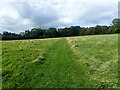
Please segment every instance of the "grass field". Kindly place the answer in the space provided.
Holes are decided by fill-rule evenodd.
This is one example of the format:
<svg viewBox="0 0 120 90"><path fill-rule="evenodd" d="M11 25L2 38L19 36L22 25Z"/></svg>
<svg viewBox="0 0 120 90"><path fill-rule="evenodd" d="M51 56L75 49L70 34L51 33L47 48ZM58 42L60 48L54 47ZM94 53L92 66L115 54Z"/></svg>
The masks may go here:
<svg viewBox="0 0 120 90"><path fill-rule="evenodd" d="M48 39L44 39L38 40L40 39L32 40L25 40L7 41L3 41L2 54L2 81L3 79L2 86L4 88L82 88L80 87L87 88L92 88L97 87L101 88L114 87L114 88L118 87L118 68L117 64L118 56L118 36L119 35L116 34L112 35L98 35L90 36L68 37L64 38Z"/></svg>

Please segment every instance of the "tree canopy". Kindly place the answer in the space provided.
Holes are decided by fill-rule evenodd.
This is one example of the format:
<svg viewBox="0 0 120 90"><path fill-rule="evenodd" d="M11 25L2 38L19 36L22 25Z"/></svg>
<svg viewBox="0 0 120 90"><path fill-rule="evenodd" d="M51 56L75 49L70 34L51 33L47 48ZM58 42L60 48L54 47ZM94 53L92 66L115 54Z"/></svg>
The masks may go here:
<svg viewBox="0 0 120 90"><path fill-rule="evenodd" d="M20 32L19 34L8 32L6 31L2 33L4 34L0 34L1 37L2 35L2 39L5 40L9 40L24 39L36 39L45 38L60 37L74 36L89 35L105 34L120 33L120 20L119 18L115 18L112 22L112 25L110 26L102 26L98 25L94 27L86 27L74 26L62 28L55 29L57 28L52 27L48 29L34 28L30 30L25 30L25 32Z"/></svg>

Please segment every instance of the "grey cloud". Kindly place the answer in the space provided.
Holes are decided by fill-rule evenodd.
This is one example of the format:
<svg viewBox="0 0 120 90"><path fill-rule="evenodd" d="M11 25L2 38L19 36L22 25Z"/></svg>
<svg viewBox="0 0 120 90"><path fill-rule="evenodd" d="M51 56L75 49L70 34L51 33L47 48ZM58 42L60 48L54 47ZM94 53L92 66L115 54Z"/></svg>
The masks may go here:
<svg viewBox="0 0 120 90"><path fill-rule="evenodd" d="M58 19L58 16L56 11L54 11L54 8L48 7L46 5L47 9L45 11L44 9L46 8L38 8L32 7L27 3L18 3L14 6L17 7L16 10L18 13L19 11L19 14L21 17L22 18L30 19L33 23L35 26L40 26L46 24L55 20ZM20 6L17 6L18 5Z"/></svg>
<svg viewBox="0 0 120 90"><path fill-rule="evenodd" d="M23 31L27 29L30 29L34 27L46 28L53 27L57 27L55 28L62 27L68 27L72 25L79 25L86 26L98 24L107 24L109 25L114 18L117 17L117 6L114 6L118 3L116 2L112 3L112 2L108 4L108 1L103 4L102 0L100 3L95 3L99 0L92 0L92 2L88 2L87 0L77 2L75 2L79 0L73 0L73 2L67 1L55 1L53 0L53 2L48 0L47 1L37 2L29 2L31 3L25 2L17 2L19 3L13 2L10 3L10 2L2 4L0 4L0 23L1 25L4 24L4 30L6 30L14 32L18 32ZM6 11L7 13L7 14L5 13ZM10 13L14 12L13 13L13 14ZM10 10L9 12L7 11Z"/></svg>
<svg viewBox="0 0 120 90"><path fill-rule="evenodd" d="M99 4L95 5L96 4L90 5L89 4L89 9L87 10L86 11L83 16L79 17L79 20L83 21L84 24L103 24L107 23L105 24L110 24L112 20L113 19L117 17L117 8L113 7L110 6L113 6L106 3L106 5ZM104 20L104 23L103 22Z"/></svg>

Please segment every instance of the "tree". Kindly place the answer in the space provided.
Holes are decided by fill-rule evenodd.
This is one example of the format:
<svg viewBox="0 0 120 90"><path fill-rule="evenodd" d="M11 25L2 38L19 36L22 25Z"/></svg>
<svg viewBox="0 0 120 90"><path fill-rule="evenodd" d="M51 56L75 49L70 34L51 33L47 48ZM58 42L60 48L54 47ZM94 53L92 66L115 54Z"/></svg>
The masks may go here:
<svg viewBox="0 0 120 90"><path fill-rule="evenodd" d="M96 27L95 25L95 32L93 33L97 34L101 34L102 32L101 26L97 25Z"/></svg>
<svg viewBox="0 0 120 90"><path fill-rule="evenodd" d="M116 18L112 21L113 25L120 25L120 19L118 18Z"/></svg>
<svg viewBox="0 0 120 90"><path fill-rule="evenodd" d="M55 28L48 28L50 29L46 30L46 36L49 37L57 37L58 33L57 34L57 29Z"/></svg>
<svg viewBox="0 0 120 90"><path fill-rule="evenodd" d="M80 26L71 26L70 28L71 36L75 36L79 35L80 30Z"/></svg>
<svg viewBox="0 0 120 90"><path fill-rule="evenodd" d="M113 23L112 28L118 33L120 33L120 19L119 18L115 18L112 22Z"/></svg>
<svg viewBox="0 0 120 90"><path fill-rule="evenodd" d="M35 38L42 38L43 36L43 30L39 28L33 28L32 30L31 28L30 37Z"/></svg>
<svg viewBox="0 0 120 90"><path fill-rule="evenodd" d="M20 35L13 33L5 31L4 33L3 31L2 38L4 40L10 40L17 39L21 38Z"/></svg>

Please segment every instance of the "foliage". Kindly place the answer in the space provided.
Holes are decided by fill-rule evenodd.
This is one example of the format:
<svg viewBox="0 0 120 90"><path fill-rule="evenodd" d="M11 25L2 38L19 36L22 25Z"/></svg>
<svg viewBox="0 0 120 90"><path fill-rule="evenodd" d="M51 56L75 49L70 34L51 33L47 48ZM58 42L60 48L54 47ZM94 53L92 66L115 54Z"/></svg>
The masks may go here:
<svg viewBox="0 0 120 90"><path fill-rule="evenodd" d="M72 26L68 28L67 27L63 28L55 29L57 28L51 28L44 30L46 29L36 28L31 29L31 31L29 30L25 30L25 32L20 32L20 34L17 34L9 32L3 32L2 37L3 40L8 40L23 39L33 39L46 38L61 37L74 36L89 35L104 34L109 34L120 33L120 19L115 19L112 21L113 25L109 26L102 26L98 25L94 27L85 27L87 28L78 26Z"/></svg>
<svg viewBox="0 0 120 90"><path fill-rule="evenodd" d="M112 21L113 25L112 28L118 33L120 33L120 19L118 18L117 18Z"/></svg>

